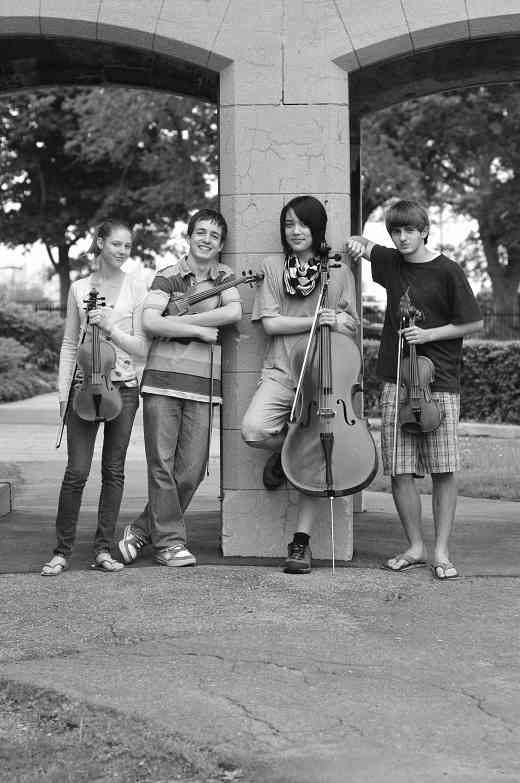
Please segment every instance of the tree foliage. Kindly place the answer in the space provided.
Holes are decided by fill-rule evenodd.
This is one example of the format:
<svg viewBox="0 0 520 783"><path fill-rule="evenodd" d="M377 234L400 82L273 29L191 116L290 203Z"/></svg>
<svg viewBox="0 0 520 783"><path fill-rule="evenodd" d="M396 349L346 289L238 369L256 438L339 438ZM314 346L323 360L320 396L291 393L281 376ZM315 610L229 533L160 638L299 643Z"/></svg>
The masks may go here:
<svg viewBox="0 0 520 783"><path fill-rule="evenodd" d="M93 224L109 215L124 219L136 228L136 254L149 263L155 253L165 249L176 220L185 219L192 210L204 203L209 205L208 180L216 172L217 146L216 110L214 106L179 96L118 88L57 88L49 90L14 94L0 100L0 213L2 242L12 247L22 245L28 248L38 240L44 243L53 269L59 275L62 305L66 301L71 269L84 267L86 258L75 250L78 241L87 235Z"/></svg>
<svg viewBox="0 0 520 783"><path fill-rule="evenodd" d="M368 209L385 205L393 197L413 197L438 208L448 205L455 213L475 220L478 225L478 235L470 239L473 260L476 240L480 242L485 262L484 267L491 280L496 310L518 314L518 287L520 283L520 92L516 85L504 84L478 87L406 102L373 114L364 122L364 169ZM467 252L460 255L471 263Z"/></svg>

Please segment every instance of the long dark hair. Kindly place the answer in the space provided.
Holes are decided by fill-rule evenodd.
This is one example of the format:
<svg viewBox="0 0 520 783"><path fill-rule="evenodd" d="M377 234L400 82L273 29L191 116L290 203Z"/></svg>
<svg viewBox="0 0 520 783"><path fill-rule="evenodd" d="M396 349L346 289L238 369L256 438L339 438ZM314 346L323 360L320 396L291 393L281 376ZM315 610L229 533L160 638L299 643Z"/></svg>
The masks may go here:
<svg viewBox="0 0 520 783"><path fill-rule="evenodd" d="M287 203L283 208L280 215L280 228L281 242L285 252L288 255L292 253L291 248L288 243L285 234L285 222L288 210L292 209L300 221L310 229L312 237L312 248L314 253L318 253L321 245L325 238L325 234L327 222L327 215L324 206L319 200L312 196L305 195L296 197Z"/></svg>

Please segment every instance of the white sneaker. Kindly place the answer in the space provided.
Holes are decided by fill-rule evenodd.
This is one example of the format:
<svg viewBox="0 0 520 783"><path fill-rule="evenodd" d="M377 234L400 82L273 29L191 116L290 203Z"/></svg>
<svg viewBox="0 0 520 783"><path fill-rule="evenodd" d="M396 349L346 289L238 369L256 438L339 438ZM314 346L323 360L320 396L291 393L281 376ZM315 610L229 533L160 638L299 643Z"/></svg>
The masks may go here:
<svg viewBox="0 0 520 783"><path fill-rule="evenodd" d="M123 536L118 543L118 548L121 554L123 561L128 564L136 560L142 549L148 542L145 538L130 525L127 525L123 532Z"/></svg>
<svg viewBox="0 0 520 783"><path fill-rule="evenodd" d="M192 566L196 565L196 558L182 543L174 546L159 550L155 553L155 561L162 565L175 567L184 566Z"/></svg>

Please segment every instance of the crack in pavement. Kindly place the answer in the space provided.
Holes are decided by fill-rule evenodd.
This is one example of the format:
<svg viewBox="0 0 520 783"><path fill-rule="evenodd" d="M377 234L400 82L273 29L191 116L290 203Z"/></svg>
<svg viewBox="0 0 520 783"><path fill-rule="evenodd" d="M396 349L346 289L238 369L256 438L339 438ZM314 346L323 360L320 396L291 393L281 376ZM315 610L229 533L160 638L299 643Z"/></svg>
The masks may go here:
<svg viewBox="0 0 520 783"><path fill-rule="evenodd" d="M471 700L475 704L477 709L487 716L500 722L510 734L514 734L518 730L518 726L512 726L501 716L496 714L485 708L485 698L475 694L473 694L463 688L459 690L463 695Z"/></svg>

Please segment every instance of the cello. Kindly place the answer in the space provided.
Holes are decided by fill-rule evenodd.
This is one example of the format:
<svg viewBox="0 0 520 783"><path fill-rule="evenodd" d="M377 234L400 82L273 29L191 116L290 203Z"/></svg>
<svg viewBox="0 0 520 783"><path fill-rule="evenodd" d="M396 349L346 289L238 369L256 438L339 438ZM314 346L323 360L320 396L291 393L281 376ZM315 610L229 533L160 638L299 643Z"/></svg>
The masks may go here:
<svg viewBox="0 0 520 783"><path fill-rule="evenodd" d="M298 341L294 347L291 358L295 377L299 378L288 426L288 430L281 452L282 467L290 484L305 494L330 498L331 526L334 568L333 498L353 494L368 486L377 473L377 450L366 419L361 415L362 389L359 380L361 369L361 352L352 338L325 325L318 325L320 309L327 307L329 268L329 259L337 261L340 256L329 256L330 248L323 242L320 249L320 293L309 336Z"/></svg>
<svg viewBox="0 0 520 783"><path fill-rule="evenodd" d="M73 409L80 418L89 421L110 421L118 416L122 407L122 399L119 391L112 383L110 374L115 365L116 355L113 345L102 336L100 328L95 324L91 324L89 331L85 333L84 338L78 349L77 362L83 373L82 383L73 399ZM85 303L87 312L87 321L89 312L99 306L105 304L96 289L92 289Z"/></svg>

